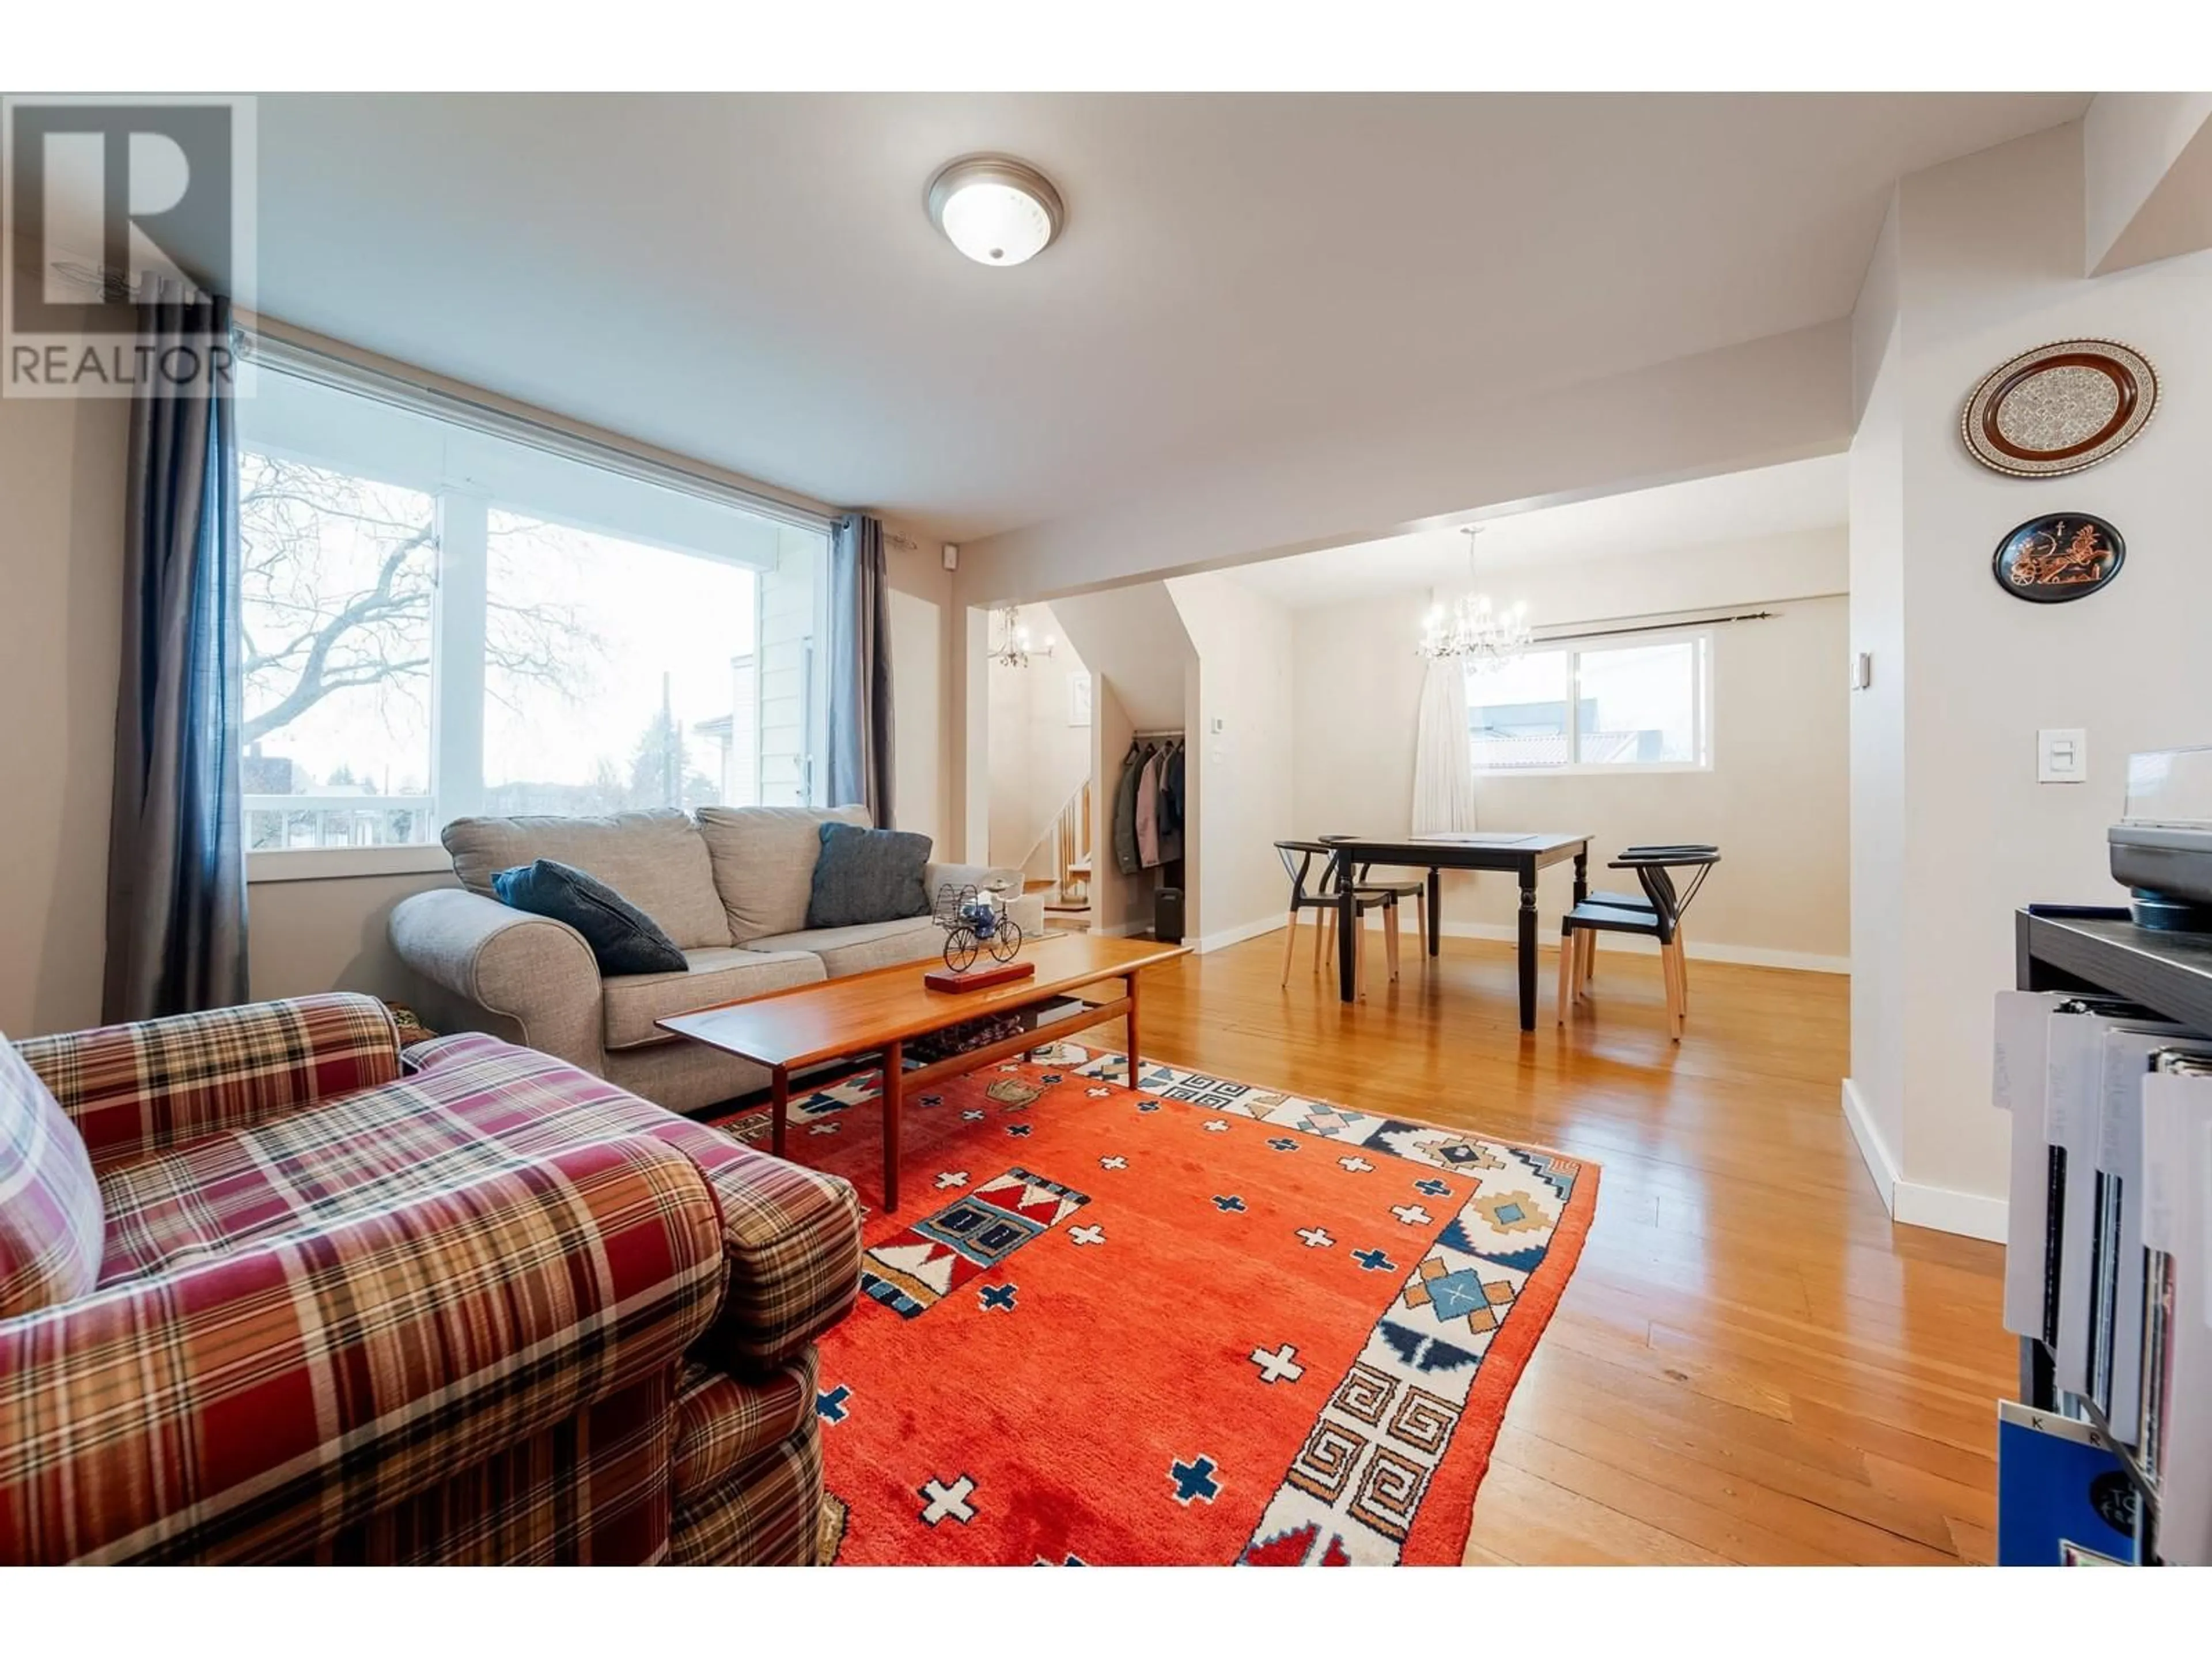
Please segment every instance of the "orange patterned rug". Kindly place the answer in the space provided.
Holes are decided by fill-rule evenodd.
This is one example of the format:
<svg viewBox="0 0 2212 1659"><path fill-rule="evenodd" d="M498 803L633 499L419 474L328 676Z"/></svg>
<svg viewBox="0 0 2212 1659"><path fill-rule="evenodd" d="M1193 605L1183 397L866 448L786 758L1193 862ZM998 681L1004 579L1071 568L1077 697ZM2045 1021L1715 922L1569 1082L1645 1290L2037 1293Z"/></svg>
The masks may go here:
<svg viewBox="0 0 2212 1659"><path fill-rule="evenodd" d="M863 1302L823 1343L818 1399L831 1503L825 1553L842 1564L1456 1564L1507 1401L1572 1271L1596 1202L1597 1169L1573 1159L1146 1062L1133 1091L1119 1058L1060 1043L908 1098L903 1127L905 1202L899 1215L866 1218ZM865 1205L880 1205L880 1121L872 1076L793 1102L793 1156L854 1181ZM750 1139L765 1133L763 1114L725 1122Z"/></svg>

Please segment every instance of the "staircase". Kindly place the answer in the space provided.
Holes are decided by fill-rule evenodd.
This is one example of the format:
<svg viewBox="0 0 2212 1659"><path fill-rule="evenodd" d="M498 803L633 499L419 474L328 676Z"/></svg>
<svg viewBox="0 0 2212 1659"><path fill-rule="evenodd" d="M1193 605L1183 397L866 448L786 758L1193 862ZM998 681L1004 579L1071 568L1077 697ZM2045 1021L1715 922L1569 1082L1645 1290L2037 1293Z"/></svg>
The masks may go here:
<svg viewBox="0 0 2212 1659"><path fill-rule="evenodd" d="M1055 849L1056 883L1046 883L1057 889L1046 901L1044 907L1054 925L1066 929L1089 927L1089 883L1091 872L1091 787L1087 779L1060 810L1052 831Z"/></svg>

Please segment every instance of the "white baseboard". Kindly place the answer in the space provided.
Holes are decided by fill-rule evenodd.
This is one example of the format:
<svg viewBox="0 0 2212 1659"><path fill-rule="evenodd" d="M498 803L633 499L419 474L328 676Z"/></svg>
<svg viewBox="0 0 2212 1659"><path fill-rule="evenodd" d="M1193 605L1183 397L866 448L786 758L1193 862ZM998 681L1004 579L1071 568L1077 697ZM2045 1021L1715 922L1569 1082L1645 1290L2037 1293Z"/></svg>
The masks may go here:
<svg viewBox="0 0 2212 1659"><path fill-rule="evenodd" d="M1694 936L1685 941L1685 954L1691 959L1730 964L1844 975L1850 973L1850 957L1699 940ZM1511 943L1518 939L1516 925L1445 921L1439 929L1443 936ZM1604 951L1656 955L1656 942L1639 937L1600 933L1599 948ZM1540 922L1539 942L1542 949L1557 950L1558 926L1555 917L1547 925ZM1370 912L1364 923L1370 930L1379 930L1382 925L1379 913ZM1320 911L1302 913L1302 925L1319 925ZM1415 930L1408 921L1404 931L1409 935Z"/></svg>
<svg viewBox="0 0 2212 1659"><path fill-rule="evenodd" d="M1200 937L1194 944L1197 953L1203 954L1280 930L1286 925L1286 918L1278 914Z"/></svg>
<svg viewBox="0 0 2212 1659"><path fill-rule="evenodd" d="M1841 1081L1842 1112L1885 1208L1896 1218L1896 1192L1899 1182L1897 1160L1871 1115L1854 1079L1847 1077Z"/></svg>
<svg viewBox="0 0 2212 1659"><path fill-rule="evenodd" d="M2001 1243L2007 1240L2008 1200L1906 1181L1901 1177L1896 1156L1881 1134L1853 1079L1845 1078L1841 1091L1843 1113L1887 1211L1893 1221Z"/></svg>
<svg viewBox="0 0 2212 1659"><path fill-rule="evenodd" d="M1900 1181L1897 1185L1892 1219L1899 1222L1999 1243L2006 1243L2008 1206L2007 1200Z"/></svg>

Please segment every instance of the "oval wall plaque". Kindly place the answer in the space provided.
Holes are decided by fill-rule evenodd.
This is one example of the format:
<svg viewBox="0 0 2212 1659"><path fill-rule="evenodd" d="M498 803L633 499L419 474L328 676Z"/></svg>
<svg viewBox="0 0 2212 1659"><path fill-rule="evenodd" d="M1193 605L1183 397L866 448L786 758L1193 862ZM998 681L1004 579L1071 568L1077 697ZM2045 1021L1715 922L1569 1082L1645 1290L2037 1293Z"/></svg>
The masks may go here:
<svg viewBox="0 0 2212 1659"><path fill-rule="evenodd" d="M1961 435L1974 459L1995 471L2014 477L2054 477L2085 470L2118 452L2136 436L2154 414L2159 396L2156 375L2148 360L2130 348L2111 340L2076 339L2050 343L2012 359L1983 379L1962 410Z"/></svg>
<svg viewBox="0 0 2212 1659"><path fill-rule="evenodd" d="M1998 584L2014 597L2037 603L2062 603L2082 598L2110 583L2125 559L2124 540L2111 523L2082 513L2044 515L2017 526L2000 542L1993 556L1992 571Z"/></svg>

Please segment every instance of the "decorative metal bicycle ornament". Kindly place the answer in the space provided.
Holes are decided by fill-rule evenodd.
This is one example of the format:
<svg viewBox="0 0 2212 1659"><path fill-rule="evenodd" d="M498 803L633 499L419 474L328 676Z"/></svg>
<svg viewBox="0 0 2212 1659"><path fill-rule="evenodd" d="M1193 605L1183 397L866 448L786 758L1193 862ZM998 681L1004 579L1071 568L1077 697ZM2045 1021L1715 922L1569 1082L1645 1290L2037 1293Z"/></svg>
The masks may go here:
<svg viewBox="0 0 2212 1659"><path fill-rule="evenodd" d="M979 889L972 884L957 887L947 883L939 889L932 917L947 933L942 956L947 968L954 973L965 973L985 950L1000 963L1012 962L1024 939L1020 926L1006 912L1004 883Z"/></svg>

